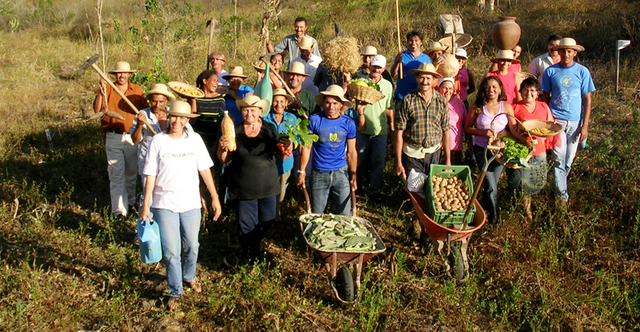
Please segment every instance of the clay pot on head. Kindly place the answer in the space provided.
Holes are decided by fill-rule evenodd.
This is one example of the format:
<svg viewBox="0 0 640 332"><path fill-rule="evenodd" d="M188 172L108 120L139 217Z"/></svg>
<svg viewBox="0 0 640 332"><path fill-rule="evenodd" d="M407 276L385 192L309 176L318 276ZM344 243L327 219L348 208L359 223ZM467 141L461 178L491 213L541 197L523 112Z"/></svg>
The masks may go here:
<svg viewBox="0 0 640 332"><path fill-rule="evenodd" d="M444 53L444 54L440 56L444 59L444 62L438 67L437 72L443 76L441 77L454 77L458 74L459 68L459 63L457 59L454 55L448 53Z"/></svg>
<svg viewBox="0 0 640 332"><path fill-rule="evenodd" d="M514 17L501 17L499 22L495 23L492 28L492 38L494 42L498 49L503 50L510 50L514 48L519 41L521 34L521 30L519 25L515 22L516 18Z"/></svg>

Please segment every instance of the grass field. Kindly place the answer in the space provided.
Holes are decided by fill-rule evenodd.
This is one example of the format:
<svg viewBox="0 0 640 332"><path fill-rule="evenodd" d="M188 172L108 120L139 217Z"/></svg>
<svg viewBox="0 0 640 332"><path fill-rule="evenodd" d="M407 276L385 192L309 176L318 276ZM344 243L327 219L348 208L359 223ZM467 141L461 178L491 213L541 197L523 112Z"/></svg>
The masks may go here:
<svg viewBox="0 0 640 332"><path fill-rule="evenodd" d="M575 37L587 49L577 60L590 68L598 91L594 95L589 139L590 149L579 152L569 182L571 201L567 208L556 208L550 186L533 200L534 222L526 223L520 199L500 196L504 226L497 230L486 229L474 234L469 249L471 279L462 285L451 281L427 241L413 240L411 222L416 215L401 184L388 165L383 192L390 198L377 206L360 200L362 215L373 222L387 246L387 252L371 260L364 268L362 293L359 302L345 307L333 300L324 270L301 237L296 218L301 214L294 200L287 204L285 218L267 242L268 261L253 268L227 269L221 262L236 241L236 221L226 216L219 222L202 224L198 277L205 284L202 295L187 291L177 312L164 310L166 282L163 268L141 264L133 241L135 221L115 222L110 216L104 140L98 122L87 119L93 114L91 105L99 80L93 71L73 80L68 77L89 56L99 51L95 2L0 0L0 116L3 120L0 137L0 331L150 330L301 331L627 331L640 329L640 166L638 80L640 76L640 7L638 1L545 1L523 0L502 1L495 13L480 11L473 1L401 0L402 30L419 29L429 42L441 36L437 14L458 13L464 17L465 31L476 38L469 48L471 70L480 78L495 50L490 37L490 27L503 14L516 15L523 31L523 66L542 52L549 33ZM128 60L140 73L134 78L148 89L153 82L168 78L192 83L205 64L208 38L203 23L212 16L221 21L221 33L214 35L214 46L228 54L228 66L242 65L256 82L249 64L265 51L258 38L262 13L261 1L239 1L235 17L233 1L121 1L104 4L102 21L108 70L118 60ZM303 14L310 22L309 32L322 43L332 38L334 18L343 31L365 44L375 45L389 60L396 52L394 1L385 0L336 0L300 3L284 0L280 20L270 26L274 41L292 32L293 19ZM615 93L614 40L630 39L633 45L621 52L621 93ZM53 135L51 142L46 139L45 129Z"/></svg>

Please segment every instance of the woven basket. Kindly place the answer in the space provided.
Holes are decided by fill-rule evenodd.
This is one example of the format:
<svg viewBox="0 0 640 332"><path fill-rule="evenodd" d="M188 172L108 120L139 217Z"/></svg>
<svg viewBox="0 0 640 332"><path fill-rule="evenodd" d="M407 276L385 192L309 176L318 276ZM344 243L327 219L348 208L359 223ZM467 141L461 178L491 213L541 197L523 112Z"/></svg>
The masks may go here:
<svg viewBox="0 0 640 332"><path fill-rule="evenodd" d="M366 87L354 84L349 84L348 89L349 95L354 99L360 102L370 104L374 104L379 101L383 99L385 95L379 91L375 89L370 87Z"/></svg>
<svg viewBox="0 0 640 332"><path fill-rule="evenodd" d="M527 120L522 122L522 127L528 132L532 135L543 137L552 137L560 133L563 129L562 125L558 123L551 121L540 120L534 119L536 120ZM542 129L540 128L548 129L552 133L534 133L530 130L537 129Z"/></svg>

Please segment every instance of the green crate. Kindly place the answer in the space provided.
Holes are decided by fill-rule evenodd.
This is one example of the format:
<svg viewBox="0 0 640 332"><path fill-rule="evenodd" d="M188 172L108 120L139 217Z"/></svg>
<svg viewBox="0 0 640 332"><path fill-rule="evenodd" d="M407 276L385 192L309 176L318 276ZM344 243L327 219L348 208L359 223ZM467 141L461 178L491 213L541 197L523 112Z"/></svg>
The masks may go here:
<svg viewBox="0 0 640 332"><path fill-rule="evenodd" d="M466 211L466 206L464 210L453 211L444 211L436 212L434 200L432 177L436 175L446 179L457 177L466 182L469 192L469 197L473 196L473 185L470 168L467 166L456 166L436 165L432 164L430 167L430 173L425 187L426 189L426 200L427 214L432 220L441 225L448 227L452 225L462 225L464 222L463 218ZM476 210L475 204L473 204L466 223L471 224Z"/></svg>

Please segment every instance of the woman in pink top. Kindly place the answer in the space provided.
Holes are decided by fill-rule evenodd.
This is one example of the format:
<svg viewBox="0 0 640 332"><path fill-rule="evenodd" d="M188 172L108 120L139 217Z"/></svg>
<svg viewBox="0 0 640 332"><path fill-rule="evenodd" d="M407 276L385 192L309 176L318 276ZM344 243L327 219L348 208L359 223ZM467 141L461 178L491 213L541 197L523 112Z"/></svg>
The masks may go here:
<svg viewBox="0 0 640 332"><path fill-rule="evenodd" d="M438 91L448 100L450 130L449 132L451 156L451 165L462 165L463 157L463 146L464 126L467 115L466 109L464 104L458 97L454 96L454 78L442 78L438 80Z"/></svg>
<svg viewBox="0 0 640 332"><path fill-rule="evenodd" d="M465 65L468 58L467 53L464 49L458 48L455 53L457 59L460 67L457 77L456 91L455 93L463 102L465 106L467 113L469 109L468 96L476 91L476 89L473 74Z"/></svg>
<svg viewBox="0 0 640 332"><path fill-rule="evenodd" d="M479 169L483 169L485 165L485 153L490 138L505 130L517 133L516 123L514 119L508 115L513 116L513 110L510 104L504 102L506 97L502 83L497 77L485 77L481 82L475 102L470 111L465 124L465 132L470 135L475 135L475 143L473 149ZM495 160L488 165L487 172L483 184L483 193L481 203L482 207L487 211L488 222L497 227L499 220L499 212L497 199L498 181L504 167ZM499 115L505 112L507 115Z"/></svg>
<svg viewBox="0 0 640 332"><path fill-rule="evenodd" d="M500 50L495 58L491 59L491 61L498 64L498 70L490 72L485 76L487 77L492 76L497 77L501 80L504 87L504 91L506 95L506 101L511 104L522 99L519 91L521 80L515 73L508 71L512 63L519 63L519 61L515 59L511 50Z"/></svg>

